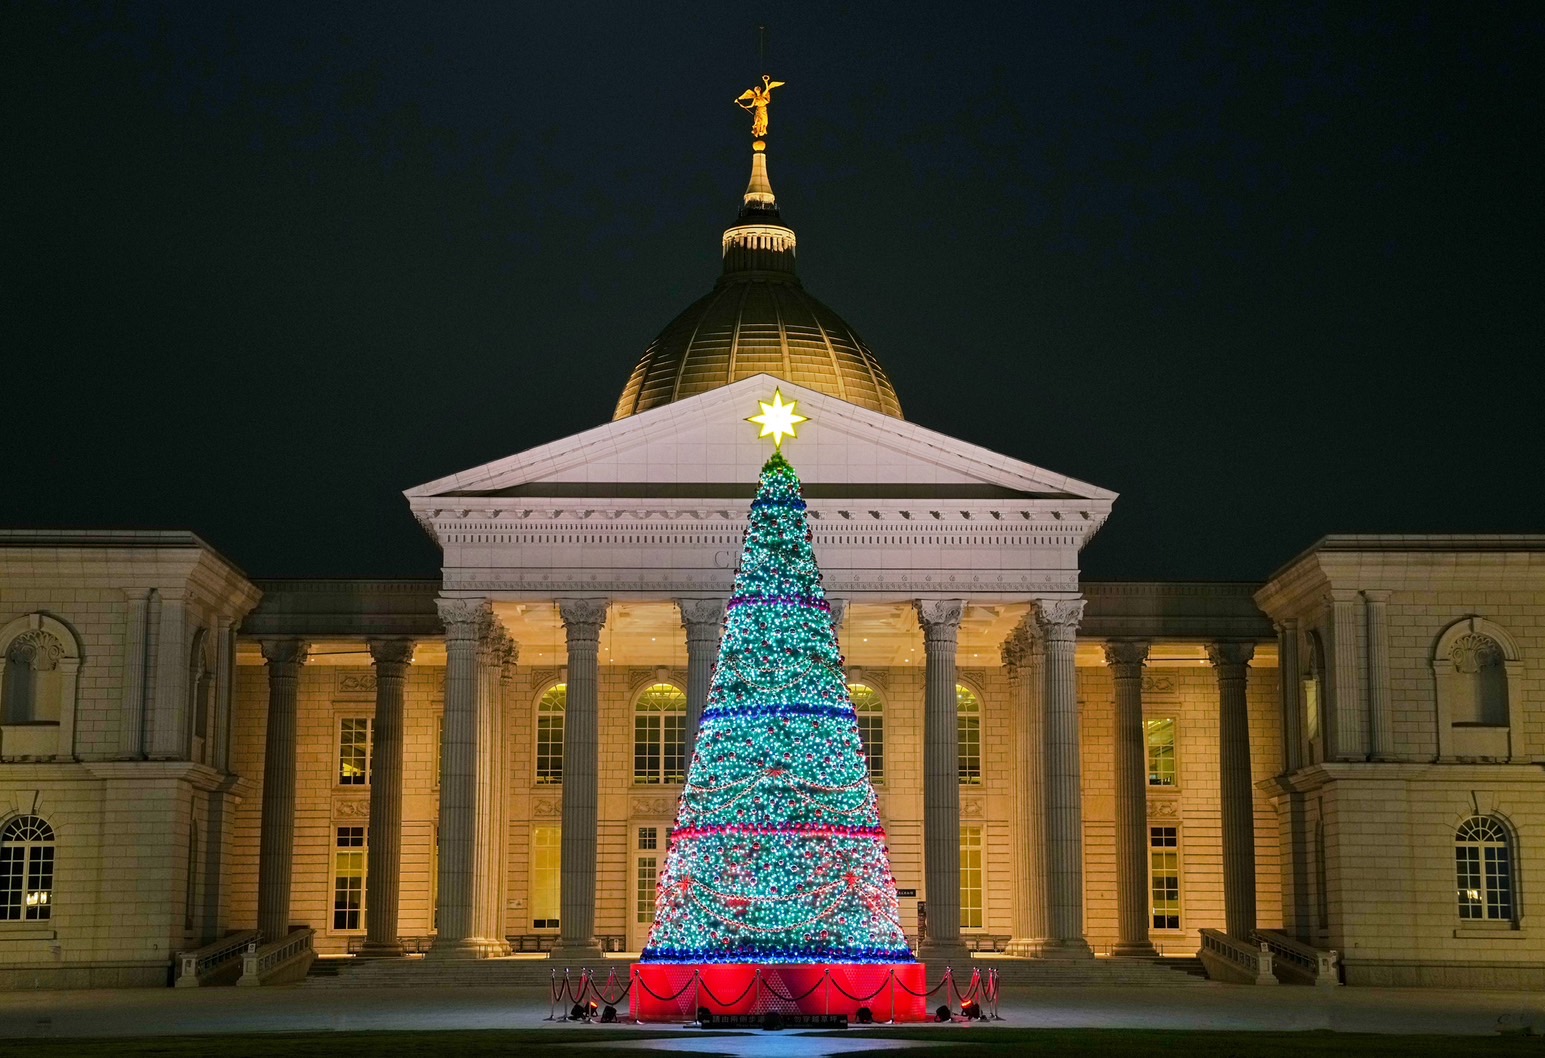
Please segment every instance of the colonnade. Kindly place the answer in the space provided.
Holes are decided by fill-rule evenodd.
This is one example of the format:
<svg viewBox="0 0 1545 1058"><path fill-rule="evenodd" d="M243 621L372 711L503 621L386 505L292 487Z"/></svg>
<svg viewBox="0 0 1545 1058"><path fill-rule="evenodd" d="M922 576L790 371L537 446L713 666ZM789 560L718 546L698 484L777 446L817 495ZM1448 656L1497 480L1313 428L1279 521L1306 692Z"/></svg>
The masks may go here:
<svg viewBox="0 0 1545 1058"><path fill-rule="evenodd" d="M1010 955L1077 959L1093 957L1085 933L1080 728L1074 649L1083 599L1040 600L1001 646L1016 724L1014 911ZM503 772L505 699L518 651L485 599L440 599L447 654L439 813L438 930L430 958L479 958L508 953L502 926L506 897L506 777ZM599 638L608 612L605 598L558 599L568 649L561 814L560 934L553 957L574 962L600 958L595 930L599 748ZM965 600L919 600L915 606L925 645L923 836L928 932L918 956L936 964L961 963L968 957L960 932L958 730L955 659ZM1150 644L1127 638L1104 644L1114 690L1118 955L1151 956L1148 864L1147 763L1141 687ZM366 955L399 955L397 901L400 888L404 685L414 643L392 638L370 640L377 695L366 900ZM297 682L309 645L300 639L263 640L269 691L259 869L258 929L274 940L288 931L294 831ZM1229 934L1247 940L1255 924L1253 804L1245 686L1253 644L1220 640L1207 646L1218 683L1225 915ZM688 754L706 700L723 612L723 600L679 600L688 660Z"/></svg>

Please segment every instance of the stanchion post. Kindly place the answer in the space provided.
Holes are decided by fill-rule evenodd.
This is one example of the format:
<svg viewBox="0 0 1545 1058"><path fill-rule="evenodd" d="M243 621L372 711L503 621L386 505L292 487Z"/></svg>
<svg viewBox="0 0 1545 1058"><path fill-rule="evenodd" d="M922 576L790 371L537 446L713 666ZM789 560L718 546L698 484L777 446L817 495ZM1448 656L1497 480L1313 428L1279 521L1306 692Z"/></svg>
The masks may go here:
<svg viewBox="0 0 1545 1058"><path fill-rule="evenodd" d="M891 1008L889 1024L895 1024L897 1020L896 1003L896 975L895 968L891 967L889 971Z"/></svg>
<svg viewBox="0 0 1545 1058"><path fill-rule="evenodd" d="M693 1012L694 1018L694 1022L698 1022L698 1012L701 1008L701 971L694 968L694 1008Z"/></svg>
<svg viewBox="0 0 1545 1058"><path fill-rule="evenodd" d="M829 1017L830 1011L830 994L831 984L830 971L829 968L823 971L824 985L824 1014Z"/></svg>

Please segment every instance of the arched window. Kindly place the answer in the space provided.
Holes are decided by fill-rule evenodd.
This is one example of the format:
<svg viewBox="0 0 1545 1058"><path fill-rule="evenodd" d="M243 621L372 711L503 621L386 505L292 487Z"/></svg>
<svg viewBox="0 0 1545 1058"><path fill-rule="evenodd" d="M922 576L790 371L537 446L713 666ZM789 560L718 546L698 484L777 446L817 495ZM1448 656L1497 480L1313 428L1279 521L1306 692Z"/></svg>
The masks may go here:
<svg viewBox="0 0 1545 1058"><path fill-rule="evenodd" d="M1463 920L1487 920L1509 922L1514 919L1514 892L1511 853L1508 832L1496 818L1478 816L1465 820L1456 831L1455 842L1456 884L1459 917Z"/></svg>
<svg viewBox="0 0 1545 1058"><path fill-rule="evenodd" d="M77 679L83 654L76 633L60 620L37 611L19 617L0 628L0 723L6 727L0 734L0 755L7 759L45 758L73 752Z"/></svg>
<svg viewBox="0 0 1545 1058"><path fill-rule="evenodd" d="M684 691L668 683L657 683L644 690L635 707L634 752L634 782L640 784L660 784L685 782L685 744L687 700Z"/></svg>
<svg viewBox="0 0 1545 1058"><path fill-rule="evenodd" d="M1517 644L1501 625L1474 615L1451 623L1437 639L1431 661L1435 680L1439 757L1444 759L1511 760L1524 751L1519 722L1522 718L1520 691L1526 674Z"/></svg>
<svg viewBox="0 0 1545 1058"><path fill-rule="evenodd" d="M979 699L972 691L962 685L957 685L958 762L959 782L963 785L978 785L982 782L981 763L981 711Z"/></svg>
<svg viewBox="0 0 1545 1058"><path fill-rule="evenodd" d="M538 702L536 719L535 780L536 784L558 784L562 782L564 733L566 702L566 684L559 683L548 689Z"/></svg>
<svg viewBox="0 0 1545 1058"><path fill-rule="evenodd" d="M875 690L865 684L855 683L849 685L849 691L856 715L861 744L867 759L869 777L872 783L879 784L884 782L884 720L883 703Z"/></svg>
<svg viewBox="0 0 1545 1058"><path fill-rule="evenodd" d="M19 816L8 821L0 832L0 920L48 920L51 914L55 848L53 830L43 819L35 816Z"/></svg>
<svg viewBox="0 0 1545 1058"><path fill-rule="evenodd" d="M213 707L213 672L208 653L210 638L206 630L200 629L195 633L190 658L188 678L188 713L191 730L191 759L203 763L208 763L209 755L206 751Z"/></svg>

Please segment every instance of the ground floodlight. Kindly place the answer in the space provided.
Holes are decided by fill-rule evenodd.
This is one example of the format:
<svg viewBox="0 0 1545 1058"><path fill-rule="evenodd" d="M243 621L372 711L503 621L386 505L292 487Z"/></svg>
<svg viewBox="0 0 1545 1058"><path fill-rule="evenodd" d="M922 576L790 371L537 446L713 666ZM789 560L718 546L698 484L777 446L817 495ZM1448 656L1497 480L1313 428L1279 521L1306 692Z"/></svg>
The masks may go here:
<svg viewBox="0 0 1545 1058"><path fill-rule="evenodd" d="M946 1004L942 1004L935 1010L935 1020L939 1022L945 1022L951 1020L951 1008Z"/></svg>
<svg viewBox="0 0 1545 1058"><path fill-rule="evenodd" d="M615 1006L609 1004L602 1009L600 1018L601 1022L609 1024L617 1021L617 1010Z"/></svg>
<svg viewBox="0 0 1545 1058"><path fill-rule="evenodd" d="M865 1025L872 1024L874 1019L872 1009L866 1006L860 1006L856 1012L856 1017L858 1022Z"/></svg>
<svg viewBox="0 0 1545 1058"><path fill-rule="evenodd" d="M712 1018L712 1014L709 1008L700 1006L697 1010L696 1015L696 1019L699 1024L703 1026L710 1025Z"/></svg>

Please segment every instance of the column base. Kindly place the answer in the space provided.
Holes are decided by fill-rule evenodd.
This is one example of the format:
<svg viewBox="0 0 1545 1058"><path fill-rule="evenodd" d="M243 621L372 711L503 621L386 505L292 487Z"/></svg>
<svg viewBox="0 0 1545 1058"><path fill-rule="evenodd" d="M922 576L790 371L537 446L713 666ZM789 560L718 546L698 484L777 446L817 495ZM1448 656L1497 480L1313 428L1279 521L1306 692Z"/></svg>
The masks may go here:
<svg viewBox="0 0 1545 1058"><path fill-rule="evenodd" d="M573 966L594 966L602 963L605 957L598 942L592 939L588 942L568 943L560 942L555 944L549 955L549 960Z"/></svg>
<svg viewBox="0 0 1545 1058"><path fill-rule="evenodd" d="M1012 938L1005 948L1005 954L1012 957L1021 958L1034 958L1039 956L1046 942L1040 938Z"/></svg>
<svg viewBox="0 0 1545 1058"><path fill-rule="evenodd" d="M958 941L946 942L925 941L917 947L916 954L918 961L928 964L941 973L946 966L958 972L969 969L973 962L973 956L964 943Z"/></svg>
<svg viewBox="0 0 1545 1058"><path fill-rule="evenodd" d="M1116 957L1133 958L1158 958L1158 952L1151 942L1144 940L1136 942L1119 942L1112 949L1111 954Z"/></svg>
<svg viewBox="0 0 1545 1058"><path fill-rule="evenodd" d="M375 942L367 940L356 955L361 958L399 958L405 956L406 950L401 943L394 941Z"/></svg>
<svg viewBox="0 0 1545 1058"><path fill-rule="evenodd" d="M491 938L472 937L456 939L437 939L426 954L426 961L465 961L497 957L507 953L507 943Z"/></svg>
<svg viewBox="0 0 1545 1058"><path fill-rule="evenodd" d="M1048 960L1073 960L1093 959L1095 953L1084 938L1072 938L1070 939L1048 939L1042 942L1039 957Z"/></svg>

